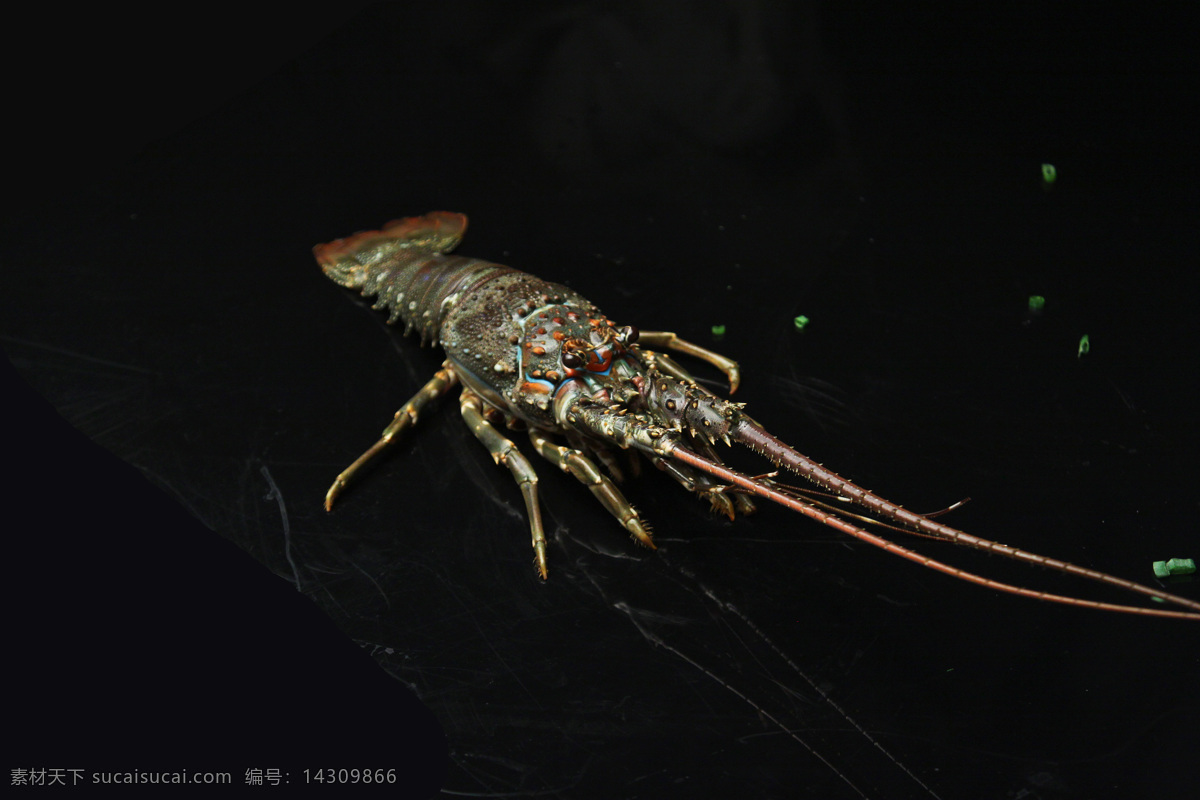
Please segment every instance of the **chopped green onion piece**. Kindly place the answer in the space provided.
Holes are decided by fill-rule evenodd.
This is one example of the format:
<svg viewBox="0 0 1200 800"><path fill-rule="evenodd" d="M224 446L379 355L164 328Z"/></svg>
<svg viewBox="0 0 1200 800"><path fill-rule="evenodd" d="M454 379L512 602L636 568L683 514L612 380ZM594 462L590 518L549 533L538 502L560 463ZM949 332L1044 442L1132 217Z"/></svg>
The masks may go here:
<svg viewBox="0 0 1200 800"><path fill-rule="evenodd" d="M1153 563L1153 570L1155 575L1160 578L1163 578L1175 575L1184 575L1196 572L1196 565L1194 559L1185 559L1173 558L1166 561L1158 561Z"/></svg>
<svg viewBox="0 0 1200 800"><path fill-rule="evenodd" d="M1084 334L1080 339L1078 348L1077 357L1081 357L1090 352L1090 342L1088 334Z"/></svg>
<svg viewBox="0 0 1200 800"><path fill-rule="evenodd" d="M1031 295L1028 300L1028 308L1030 313L1035 314L1041 313L1045 305L1045 300L1044 296L1036 295Z"/></svg>
<svg viewBox="0 0 1200 800"><path fill-rule="evenodd" d="M1042 163L1041 168L1043 183L1048 186L1054 184L1056 180L1057 174L1055 166L1049 163Z"/></svg>
<svg viewBox="0 0 1200 800"><path fill-rule="evenodd" d="M711 332L714 337L720 337L724 336L727 328L723 325L712 325Z"/></svg>
<svg viewBox="0 0 1200 800"><path fill-rule="evenodd" d="M803 331L810 321L808 317L803 315L800 315L794 318L794 324L797 331Z"/></svg>

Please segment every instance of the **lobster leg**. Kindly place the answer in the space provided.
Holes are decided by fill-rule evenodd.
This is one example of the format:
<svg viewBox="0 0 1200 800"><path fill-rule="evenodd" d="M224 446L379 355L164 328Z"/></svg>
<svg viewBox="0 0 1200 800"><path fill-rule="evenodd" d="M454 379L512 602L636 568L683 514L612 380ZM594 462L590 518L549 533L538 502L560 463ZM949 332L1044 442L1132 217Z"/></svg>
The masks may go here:
<svg viewBox="0 0 1200 800"><path fill-rule="evenodd" d="M529 460L520 452L515 444L500 433L483 416L483 402L479 396L464 388L460 398L460 406L462 417L478 440L485 445L496 463L507 467L519 485L526 505L537 569L542 579L546 579L548 575L546 552L547 546L542 523L537 493L538 478Z"/></svg>
<svg viewBox="0 0 1200 800"><path fill-rule="evenodd" d="M528 433L538 453L563 471L569 473L586 486L601 503L633 536L638 542L651 549L656 549L646 525L640 518L637 512L611 480L602 474L591 460L575 449L557 445L541 432L532 428Z"/></svg>
<svg viewBox="0 0 1200 800"><path fill-rule="evenodd" d="M624 469L617 459L616 455L608 448L600 445L593 440L586 440L573 431L565 431L564 435L570 447L581 452L584 456L599 461L605 468L614 483L622 483L625 479ZM638 469L639 463L632 453L625 453L627 461L635 477L639 474Z"/></svg>
<svg viewBox="0 0 1200 800"><path fill-rule="evenodd" d="M709 502L712 511L731 520L735 520L737 512L746 515L753 513L756 509L752 502L739 493L727 491L729 487L720 483L706 473L651 453L644 453L654 466L665 472L686 490ZM723 463L717 455L707 443L700 440L693 440L689 443L705 455L705 457L717 463Z"/></svg>
<svg viewBox="0 0 1200 800"><path fill-rule="evenodd" d="M737 363L725 356L682 339L672 332L654 331L640 331L637 341L639 345L651 348L662 347L698 358L712 364L725 374L730 384L730 394L734 393L740 384L740 369ZM680 379L684 379L681 374Z"/></svg>
<svg viewBox="0 0 1200 800"><path fill-rule="evenodd" d="M398 435L416 423L420 412L428 405L457 384L458 378L447 360L431 380L397 411L393 420L383 432L379 440L360 456L345 470L339 474L327 493L325 501L325 507L327 511L331 510L334 501L363 467L388 448Z"/></svg>

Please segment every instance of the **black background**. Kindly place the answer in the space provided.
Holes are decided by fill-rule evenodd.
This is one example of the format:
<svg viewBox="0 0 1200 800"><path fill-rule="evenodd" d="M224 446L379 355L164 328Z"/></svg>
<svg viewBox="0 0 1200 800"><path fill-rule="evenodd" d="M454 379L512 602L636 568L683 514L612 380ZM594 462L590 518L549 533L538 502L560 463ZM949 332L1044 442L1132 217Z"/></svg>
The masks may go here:
<svg viewBox="0 0 1200 800"><path fill-rule="evenodd" d="M430 416L329 515L320 508L325 489L440 363L319 273L310 246L399 216L446 208L471 216L463 254L500 261L576 288L619 323L672 331L738 359L745 373L738 397L774 433L863 484L920 512L972 497L950 520L966 530L1145 582L1153 559L1196 555L1195 292L1198 233L1195 60L1184 20L1126 11L927 8L771 3L455 3L257 18L236 7L204 6L180 21L115 10L35 21L9 51L11 150L3 240L4 348L21 377L10 388L8 560L13 727L25 732L10 766L104 770L285 768L296 785L305 768L397 767L409 795L597 797L1180 798L1197 748L1196 626L1058 607L997 594L919 569L772 507L734 524L718 519L657 472L624 487L654 528L659 552L638 550L581 486L539 461L552 578L535 578L520 495L448 407ZM976 554L947 554L966 568L1068 594L1090 588ZM1040 179L1046 161L1060 174L1051 190Z"/></svg>

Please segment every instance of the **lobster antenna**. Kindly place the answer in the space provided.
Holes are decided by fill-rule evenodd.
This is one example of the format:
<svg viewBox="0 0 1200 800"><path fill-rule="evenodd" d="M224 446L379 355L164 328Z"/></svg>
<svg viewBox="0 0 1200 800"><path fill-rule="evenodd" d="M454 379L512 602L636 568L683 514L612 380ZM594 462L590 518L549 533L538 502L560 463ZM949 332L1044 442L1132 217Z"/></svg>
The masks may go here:
<svg viewBox="0 0 1200 800"><path fill-rule="evenodd" d="M1056 569L1112 584L1128 590L1191 609L1196 611L1177 611L1095 601L1034 590L990 579L941 562L871 533L830 512L788 495L769 485L702 457L677 444L670 451L670 457L701 470L750 492L759 495L888 552L927 567L966 581L1011 594L1080 607L1148 616L1200 620L1200 603L1186 598L1162 592L1137 583L1024 551L957 531L927 520L928 524L956 532L955 542L999 553L1018 559L1051 566ZM923 519L909 512L904 513Z"/></svg>
<svg viewBox="0 0 1200 800"><path fill-rule="evenodd" d="M912 512L885 499L832 472L775 437L754 422L743 418L731 432L733 439L750 447L773 461L825 488L843 495L883 517L909 525L917 531L964 546L985 550L1011 559L1023 561L1156 598L1168 599L1175 604L1200 610L1200 602L1163 593L1152 588L1108 574L969 534Z"/></svg>

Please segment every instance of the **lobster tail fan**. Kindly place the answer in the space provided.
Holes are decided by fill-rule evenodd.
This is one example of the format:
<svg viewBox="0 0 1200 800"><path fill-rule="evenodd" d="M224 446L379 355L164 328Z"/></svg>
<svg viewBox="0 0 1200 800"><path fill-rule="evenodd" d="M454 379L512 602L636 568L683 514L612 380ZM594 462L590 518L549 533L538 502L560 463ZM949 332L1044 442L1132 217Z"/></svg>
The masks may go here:
<svg viewBox="0 0 1200 800"><path fill-rule="evenodd" d="M449 212L431 212L419 217L410 217L394 220L384 225L382 230L361 231L313 248L313 254L325 274L332 280L345 288L362 290L368 280L370 267L398 250L414 250L437 254L449 252L459 244L466 230L467 220L466 215Z"/></svg>
<svg viewBox="0 0 1200 800"><path fill-rule="evenodd" d="M384 225L382 233L388 237L406 242L409 246L435 253L443 254L452 251L461 241L466 231L468 219L464 214L453 212L435 211L416 217L408 217L390 221Z"/></svg>
<svg viewBox="0 0 1200 800"><path fill-rule="evenodd" d="M382 254L381 249L386 249L391 239L380 231L362 231L343 238L337 239L328 243L316 245L313 249L313 254L325 275L341 286L351 289L362 289L368 278L368 269Z"/></svg>

